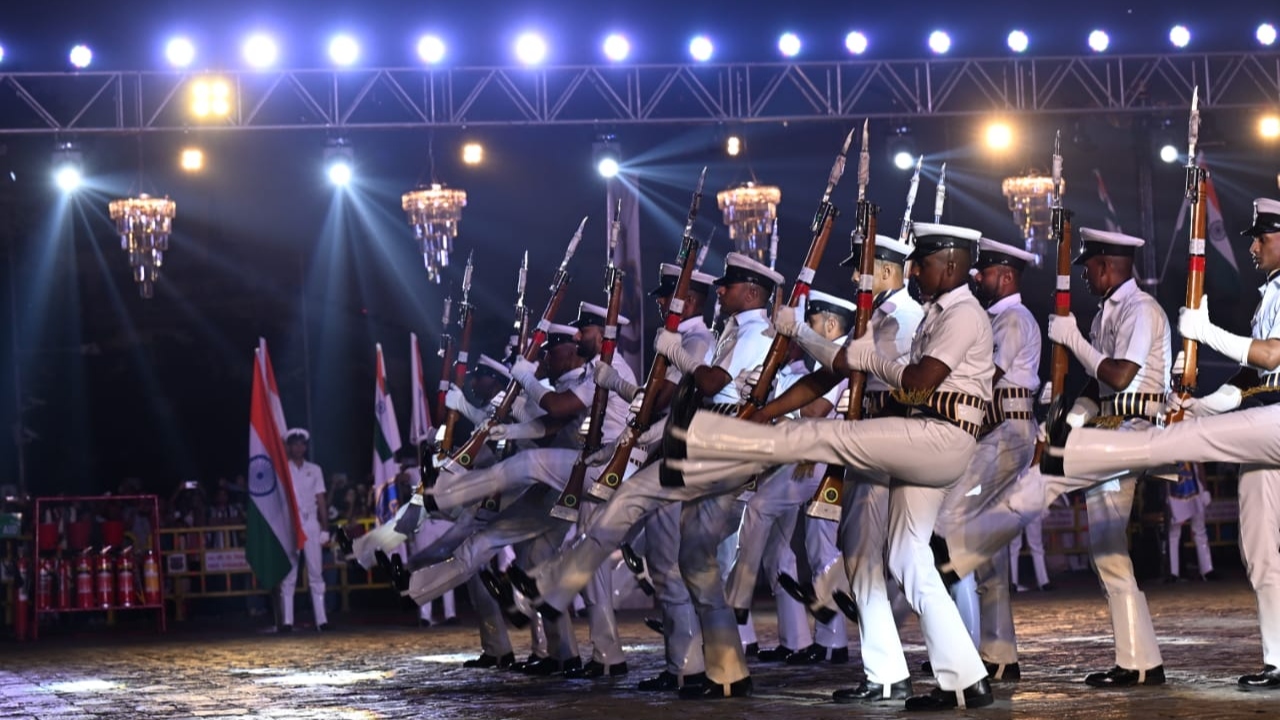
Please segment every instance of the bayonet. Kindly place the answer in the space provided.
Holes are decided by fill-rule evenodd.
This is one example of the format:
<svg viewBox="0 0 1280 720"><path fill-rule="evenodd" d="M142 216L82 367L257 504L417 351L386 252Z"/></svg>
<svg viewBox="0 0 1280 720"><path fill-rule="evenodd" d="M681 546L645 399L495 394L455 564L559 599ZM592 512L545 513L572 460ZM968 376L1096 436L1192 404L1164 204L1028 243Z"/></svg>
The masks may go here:
<svg viewBox="0 0 1280 720"><path fill-rule="evenodd" d="M913 208L917 193L922 165L923 154L918 159L910 184L907 197L906 211L903 218L900 232L899 241L906 243L911 224L911 219Z"/></svg>
<svg viewBox="0 0 1280 720"><path fill-rule="evenodd" d="M935 196L935 204L934 223L941 223L946 196L946 163L944 162L941 167L940 174Z"/></svg>

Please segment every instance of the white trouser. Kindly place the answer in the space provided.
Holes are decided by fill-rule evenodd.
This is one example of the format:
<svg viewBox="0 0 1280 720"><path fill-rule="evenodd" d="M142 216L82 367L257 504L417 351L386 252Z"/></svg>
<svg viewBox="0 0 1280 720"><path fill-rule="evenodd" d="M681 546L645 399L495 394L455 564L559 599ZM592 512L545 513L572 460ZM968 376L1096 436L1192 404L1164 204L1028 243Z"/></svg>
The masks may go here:
<svg viewBox="0 0 1280 720"><path fill-rule="evenodd" d="M562 661L579 658L579 649L572 624L572 617L570 613L562 613L555 621L544 620L539 614L538 620L543 629L545 645L545 656ZM516 563L522 567L532 567L549 560L558 553L563 544L568 524L557 519L555 531L544 533L516 545ZM548 516L558 497L558 493L550 490L538 509L542 513Z"/></svg>
<svg viewBox="0 0 1280 720"><path fill-rule="evenodd" d="M406 551L413 554L426 549L438 538L443 537L454 524L451 520L429 517L419 528L417 533L406 541ZM456 613L454 591L450 590L441 596L443 603L443 614L445 619L455 617ZM420 619L432 620L432 604L425 604L419 607Z"/></svg>
<svg viewBox="0 0 1280 720"><path fill-rule="evenodd" d="M498 658L514 651L508 634L506 624L500 606L489 594L477 575L472 575L467 581L467 590L473 610L477 613L479 633L482 653Z"/></svg>
<svg viewBox="0 0 1280 720"><path fill-rule="evenodd" d="M1043 515L1039 515L1027 525L1025 529L1026 545L1032 560L1037 587L1043 587L1049 583L1049 579L1045 559L1045 551L1043 541ZM1015 586L1019 584L1019 565L1024 533L1019 532L1011 541L1009 546L1010 564L1010 582Z"/></svg>
<svg viewBox="0 0 1280 720"><path fill-rule="evenodd" d="M655 591L655 601L659 606L663 621L666 670L680 678L705 671L700 625L688 591L679 570L680 525L681 506L678 502L664 506L648 517L644 524L646 566Z"/></svg>
<svg viewBox="0 0 1280 720"><path fill-rule="evenodd" d="M802 420L771 427L698 412L685 435L687 450L685 481L700 477L706 480L724 474L731 466L750 471L761 464L809 461L840 464L856 470L883 472L894 478L889 492L889 569L919 617L933 669L942 690L953 691L969 687L986 676L986 670L937 571L929 542L947 487L955 483L975 452L975 438L947 422L920 417L906 418L886 417L853 422L834 420Z"/></svg>
<svg viewBox="0 0 1280 720"><path fill-rule="evenodd" d="M686 501L681 509L681 539L679 553L680 570L697 613L702 632L704 658L708 681L727 685L749 676L735 614L725 600L724 577L716 550L736 527L736 499L733 494L719 494Z"/></svg>
<svg viewBox="0 0 1280 720"><path fill-rule="evenodd" d="M892 604L889 599L886 564L890 491L888 477L880 473L855 473L847 470L843 510L839 528L840 544L849 585L859 613L858 626L861 658L868 681L888 687L909 677L909 672L902 647Z"/></svg>
<svg viewBox="0 0 1280 720"><path fill-rule="evenodd" d="M301 551L306 564L308 582L315 622L318 627L327 623L325 606L325 586L322 563L321 528L304 528L307 538ZM278 589L283 625L294 625L294 597L296 589L299 561L296 552L290 554L290 569L282 581Z"/></svg>
<svg viewBox="0 0 1280 720"><path fill-rule="evenodd" d="M1239 543L1241 553L1251 584L1256 592L1264 663L1280 668L1280 468L1245 465L1241 467L1238 486L1240 534Z"/></svg>
<svg viewBox="0 0 1280 720"><path fill-rule="evenodd" d="M939 515L936 532L945 538L961 533L986 535L982 521L982 510L1005 493L1031 464L1036 438L1036 424L1031 420L1005 420L980 439L975 452L960 480L950 490ZM1016 645L1008 583L1008 560L1004 553L993 553L991 561L976 568L972 578L968 575L951 590L970 634L984 660L998 664L1011 664L1017 660Z"/></svg>
<svg viewBox="0 0 1280 720"><path fill-rule="evenodd" d="M592 659L607 666L622 663L626 659L619 639L616 617L613 604L613 578L614 564L606 561L598 567L592 579L585 589L585 600L588 617L589 635L592 645ZM580 504L579 524L588 525L592 516L598 512L602 503L588 500Z"/></svg>
<svg viewBox="0 0 1280 720"><path fill-rule="evenodd" d="M574 464L581 455L580 451L561 448L534 448L519 451L511 457L487 468L462 472L441 471L435 485L427 492L434 496L437 506L443 511L472 505L490 496L539 483L563 490L569 478ZM594 475L590 472L584 487L588 487L602 468L596 468Z"/></svg>
<svg viewBox="0 0 1280 720"><path fill-rule="evenodd" d="M811 580L820 605L834 607L832 599L835 590L842 590L851 597L842 557L837 546L838 523L824 519L810 517L806 515L801 518L805 530L804 541L806 555L812 575ZM827 648L847 648L849 639L844 615L838 612L829 622L815 622L814 638L817 644Z"/></svg>
<svg viewBox="0 0 1280 720"><path fill-rule="evenodd" d="M1200 574L1204 575L1212 571L1213 567L1205 520L1205 512L1210 500L1208 493L1202 492L1186 498L1169 497L1168 551L1171 575L1180 576L1180 553L1182 526L1189 523L1193 540L1197 554L1197 568Z"/></svg>
<svg viewBox="0 0 1280 720"><path fill-rule="evenodd" d="M767 538L761 543L765 550L760 566L765 574L776 603L777 627L780 645L793 650L804 649L813 643L813 634L810 628L807 608L781 588L778 579L780 573L785 573L794 578L801 580L797 568L797 557L791 545L800 511L799 505L785 508L767 528ZM742 546L742 533L740 530L738 547L740 553ZM758 495L752 497L746 506L749 513L751 504ZM745 529L747 516L744 512L743 525Z"/></svg>
<svg viewBox="0 0 1280 720"><path fill-rule="evenodd" d="M737 552L726 581L726 596L732 608L751 608L759 572L769 549L776 549L776 543L784 542L789 546L799 510L811 497L821 476L795 478L797 465L789 464L779 467L758 481L756 490L747 502L738 533ZM772 558L772 570L766 570L766 578L772 586L776 585L777 558ZM794 566L794 557L790 564Z"/></svg>
<svg viewBox="0 0 1280 720"><path fill-rule="evenodd" d="M717 548L717 562L725 579L734 562L737 554L738 537L742 519L745 514L746 501L745 497L752 493L738 492L734 494L735 500L730 509L728 523L731 530ZM758 639L754 626L754 617L748 612L748 619L746 623L738 625L739 638L743 647L756 643Z"/></svg>
<svg viewBox="0 0 1280 720"><path fill-rule="evenodd" d="M622 484L589 525L553 562L543 564L532 571L544 600L562 611L589 581L596 568L626 539L630 530L648 516L665 504L721 495L735 491L748 481L749 475L674 488L664 487L659 483L659 463L654 463L638 472ZM700 514L682 510L680 559L681 570L702 624L704 656L708 678L715 683L732 683L746 676L745 662L732 611L724 603L722 583L716 571L715 583L732 638L736 656L715 646L722 641L723 624L708 626L708 617L716 615L718 610L707 586L695 588L690 579L692 574L702 581L708 565L716 567L713 545L708 551L710 557L701 563L693 562L693 550L712 532L727 532L725 518L714 518L710 508L704 508L707 519L718 523L715 527L699 528L699 535L692 545L685 536L692 525L687 521ZM727 514L733 500L730 495L722 512ZM686 568L685 559L692 561Z"/></svg>

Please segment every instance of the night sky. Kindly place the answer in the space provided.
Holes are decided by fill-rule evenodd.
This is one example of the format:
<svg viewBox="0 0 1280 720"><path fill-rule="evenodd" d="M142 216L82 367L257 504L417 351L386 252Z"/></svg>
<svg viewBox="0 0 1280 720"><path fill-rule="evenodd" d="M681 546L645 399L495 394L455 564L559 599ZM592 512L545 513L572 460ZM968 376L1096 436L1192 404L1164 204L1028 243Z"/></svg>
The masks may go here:
<svg viewBox="0 0 1280 720"><path fill-rule="evenodd" d="M14 381L20 376L26 407L21 420L36 438L26 445L26 480L32 492L100 492L133 475L164 494L180 479L212 480L244 471L252 350L259 335L268 338L289 424L312 424L314 458L325 470L363 478L370 466L374 341L383 343L402 432L408 431L408 332L420 334L431 386L439 370L432 361L444 289L427 282L398 198L433 172L440 179L469 191L453 280L467 251L475 248L479 333L473 352L499 353L509 322L519 252L531 249L530 303L540 309L553 263L581 215L592 214L585 246L576 260L570 300L603 301L604 186L590 165L591 142L601 132L615 132L646 196L641 222L647 286L657 262L672 258L691 187L702 164L711 165L699 236L720 223L712 193L753 176L782 187L780 270L792 277L808 245L807 227L835 151L852 121L752 125L742 130L748 153L732 160L720 150L728 128L713 126L506 128L381 131L350 134L361 178L347 195L335 194L321 176L324 131L80 137L91 187L66 204L48 184L50 136L0 136L0 264L3 375L0 379L0 486L16 482ZM347 28L364 37L367 64L409 65L418 32L439 31L457 64L509 64L509 38L528 25L547 32L553 63L597 63L599 39L610 30L630 32L637 62L680 62L691 33L711 33L722 60L776 60L776 35L789 28L806 39L805 59L841 58L843 34L854 27L869 33L875 57L924 57L924 38L936 25L952 31L955 56L1003 56L1007 30L1023 26L1039 54L1080 54L1088 30L1104 26L1118 51L1164 51L1174 21L1190 25L1196 49L1253 49L1253 28L1266 17L1258 3L1222 3L1181 14L1168 3L1074 2L1052 17L1050 4L1035 4L1037 17L1012 13L1023 3L923 2L901 7L851 2L791 2L748 12L741 2L651 2L271 3L43 3L8 9L0 21L1 71L63 71L69 46L84 41L96 50L95 69L160 69L162 48L170 33L186 32L198 43L201 67L238 66L239 39L258 26L279 33L288 67L321 67L328 35ZM998 161L973 149L979 119L917 120L912 130L934 168L945 152L952 192L945 221L977 227L994 239L1017 242L998 181L1033 167L1046 168L1054 129L1072 140L1064 149L1068 196L1079 226L1102 225L1093 169L1103 173L1125 231L1138 232L1138 158L1151 152L1135 143L1136 129L1157 116L1036 117L1022 151ZM1204 142L1231 233L1247 224L1252 197L1276 194L1277 149L1255 141L1252 114L1207 114ZM105 210L108 199L140 191L173 196L178 206L175 235L154 299L139 299ZM1211 268L1209 283L1215 318L1246 332L1257 279L1240 242L1241 277ZM897 230L908 176L891 168L884 142L890 123L873 123L871 198L882 206L882 228ZM1158 259L1167 256L1184 184L1181 168L1156 163L1152 174ZM850 172L836 199L844 211L816 286L847 291L847 277L833 269L851 231L854 183ZM1173 312L1181 300L1184 258L1178 250L1160 287L1160 300ZM177 149L194 141L204 148L209 169L198 177L176 172ZM1028 273L1026 301L1040 317L1048 311L1048 274ZM488 161L478 169L461 166L457 151L464 139L484 142ZM707 269L715 270L727 246L723 225ZM1094 304L1080 292L1074 309L1084 325ZM146 13L126 30L121 18L130 7ZM920 206L931 205L933 180L925 180ZM1205 384L1222 377L1228 368L1209 366ZM1173 125L1185 129L1185 108L1177 108Z"/></svg>

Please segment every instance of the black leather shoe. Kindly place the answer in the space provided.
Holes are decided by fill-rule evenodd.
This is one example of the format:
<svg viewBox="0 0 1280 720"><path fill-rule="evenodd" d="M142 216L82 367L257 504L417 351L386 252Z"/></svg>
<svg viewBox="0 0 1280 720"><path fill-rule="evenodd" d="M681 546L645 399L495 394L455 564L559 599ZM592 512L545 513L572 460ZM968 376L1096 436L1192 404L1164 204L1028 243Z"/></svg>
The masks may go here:
<svg viewBox="0 0 1280 720"><path fill-rule="evenodd" d="M374 551L374 556L378 567L382 569L386 575L391 578L392 570L391 560L383 550L379 549Z"/></svg>
<svg viewBox="0 0 1280 720"><path fill-rule="evenodd" d="M545 658L527 665L522 671L527 675L543 677L573 671L581 671L583 667L581 658L573 657L563 661L550 658Z"/></svg>
<svg viewBox="0 0 1280 720"><path fill-rule="evenodd" d="M510 671L523 673L529 666L546 659L532 652L524 661L514 662L505 669L512 670Z"/></svg>
<svg viewBox="0 0 1280 720"><path fill-rule="evenodd" d="M277 631L278 633L287 634L293 632L293 626L290 624L285 624L278 626Z"/></svg>
<svg viewBox="0 0 1280 720"><path fill-rule="evenodd" d="M780 644L778 647L758 651L757 655L757 659L762 662L784 662L797 652Z"/></svg>
<svg viewBox="0 0 1280 720"><path fill-rule="evenodd" d="M614 664L607 666L592 659L580 668L566 670L563 675L569 679L595 679L606 676L617 677L628 674L629 670L625 662Z"/></svg>
<svg viewBox="0 0 1280 720"><path fill-rule="evenodd" d="M411 572L405 567L398 554L392 557L390 578L393 589L401 596L407 596L410 585Z"/></svg>
<svg viewBox="0 0 1280 720"><path fill-rule="evenodd" d="M847 664L850 658L850 654L847 646L832 649L829 658L830 664L836 665Z"/></svg>
<svg viewBox="0 0 1280 720"><path fill-rule="evenodd" d="M1017 681L1021 679L1020 668L1019 664L1015 662L1011 664L998 664L983 661L985 666L990 680L994 682L1007 681Z"/></svg>
<svg viewBox="0 0 1280 720"><path fill-rule="evenodd" d="M1267 664L1260 673L1243 675L1238 680L1238 688L1244 691L1267 690L1280 688L1280 670L1275 666Z"/></svg>
<svg viewBox="0 0 1280 720"><path fill-rule="evenodd" d="M500 657L498 657L482 653L479 657L464 662L462 667L473 669L504 669L513 665L515 661L513 653L508 653Z"/></svg>
<svg viewBox="0 0 1280 720"><path fill-rule="evenodd" d="M522 629L528 626L530 619L522 613L518 611L514 596L514 591L509 581L486 568L479 572L479 577L486 591L496 600L508 622L518 629Z"/></svg>
<svg viewBox="0 0 1280 720"><path fill-rule="evenodd" d="M726 686L722 684L707 682L702 684L694 685L687 683L679 690L679 698L684 699L719 699L731 697L739 698L751 696L753 689L751 677L747 677Z"/></svg>
<svg viewBox="0 0 1280 720"><path fill-rule="evenodd" d="M1215 582L1220 579L1220 575L1214 570L1211 570L1207 572L1202 574L1201 579L1205 582Z"/></svg>
<svg viewBox="0 0 1280 720"><path fill-rule="evenodd" d="M747 625L750 621L750 608L734 608L733 611L737 625Z"/></svg>
<svg viewBox="0 0 1280 720"><path fill-rule="evenodd" d="M515 564L511 564L507 569L507 577L512 586L528 598L531 602L541 597L536 581Z"/></svg>
<svg viewBox="0 0 1280 720"><path fill-rule="evenodd" d="M1043 592L1051 592L1056 588L1050 583L1046 583L1043 585L1039 586L1039 590Z"/></svg>
<svg viewBox="0 0 1280 720"><path fill-rule="evenodd" d="M333 540L340 550L343 559L350 559L354 552L353 541L344 528L338 528L333 534Z"/></svg>
<svg viewBox="0 0 1280 720"><path fill-rule="evenodd" d="M658 675L654 677L642 680L637 684L637 690L645 692L667 692L674 691L679 689L679 679L676 675L664 670Z"/></svg>
<svg viewBox="0 0 1280 720"><path fill-rule="evenodd" d="M912 688L911 680L908 678L891 684L886 691L884 684L863 681L858 687L838 690L833 693L833 701L842 704L865 702L878 702L890 700L904 700L911 696Z"/></svg>
<svg viewBox="0 0 1280 720"><path fill-rule="evenodd" d="M959 692L953 691L945 691L937 687L927 694L910 697L906 700L905 709L909 711L934 711L955 709L961 706L958 695L963 696L964 708L975 708L987 706L995 702L988 680L985 678Z"/></svg>
<svg viewBox="0 0 1280 720"><path fill-rule="evenodd" d="M1107 688L1118 687L1132 687L1142 685L1151 686L1164 684L1166 680L1162 664L1153 668L1143 671L1126 669L1116 666L1108 671L1089 674L1085 679L1085 683L1090 686Z"/></svg>
<svg viewBox="0 0 1280 720"><path fill-rule="evenodd" d="M780 587L794 599L804 605L811 615L820 622L827 623L834 619L837 614L836 610L818 603L815 591L811 583L801 583L786 572L779 574L777 579Z"/></svg>
<svg viewBox="0 0 1280 720"><path fill-rule="evenodd" d="M665 634L663 621L660 618L646 617L643 620L644 625L653 631L659 634Z"/></svg>
<svg viewBox="0 0 1280 720"><path fill-rule="evenodd" d="M852 596L842 590L833 593L833 599L837 606L845 615L849 620L855 623L859 623L859 614L856 602Z"/></svg>
<svg viewBox="0 0 1280 720"><path fill-rule="evenodd" d="M785 661L787 665L812 665L820 663L827 658L828 649L820 644L814 643L790 655Z"/></svg>
<svg viewBox="0 0 1280 720"><path fill-rule="evenodd" d="M1071 429L1065 420L1074 399L1069 402L1066 393L1062 393L1050 403L1045 423L1048 441L1043 448L1041 456L1040 469L1043 475L1064 476L1064 465L1061 453L1065 445Z"/></svg>
<svg viewBox="0 0 1280 720"><path fill-rule="evenodd" d="M624 562L632 573L638 576L645 573L645 564L643 559L628 543L623 543L620 548Z"/></svg>
<svg viewBox="0 0 1280 720"><path fill-rule="evenodd" d="M757 657L759 653L759 646L757 642L751 642L744 646L744 655L747 657Z"/></svg>
<svg viewBox="0 0 1280 720"><path fill-rule="evenodd" d="M317 626L316 629L319 632L335 632L336 628L333 624L329 623L324 623Z"/></svg>

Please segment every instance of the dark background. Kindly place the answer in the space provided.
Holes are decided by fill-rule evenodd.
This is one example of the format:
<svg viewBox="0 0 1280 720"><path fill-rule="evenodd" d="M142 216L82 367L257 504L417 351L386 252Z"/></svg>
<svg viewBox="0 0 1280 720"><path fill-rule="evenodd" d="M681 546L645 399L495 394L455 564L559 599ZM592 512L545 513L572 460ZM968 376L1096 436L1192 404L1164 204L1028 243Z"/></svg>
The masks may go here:
<svg viewBox="0 0 1280 720"><path fill-rule="evenodd" d="M581 215L592 215L568 299L601 302L605 191L591 164L591 143L602 132L615 132L644 193L641 223L647 286L656 263L673 257L692 185L702 164L711 166L698 236L720 225L713 192L753 177L782 187L780 270L792 278L808 245L808 225L837 147L854 123L843 121L737 126L748 148L739 159L723 155L724 126L425 129L351 133L360 179L345 193L334 192L322 177L323 131L80 137L90 187L65 202L48 183L50 136L0 137L0 264L3 375L0 379L0 485L17 482L15 369L26 400L20 421L35 437L26 445L27 483L31 492L99 492L132 475L159 492L186 478L207 480L244 471L252 350L259 335L268 339L289 424L312 424L314 459L326 470L363 478L371 466L373 343L382 342L402 431L408 434L409 331L420 334L430 387L439 373L433 360L445 287L428 283L398 196L433 174L453 185L469 191L452 277L456 286L467 251L476 250L477 337L473 350L499 354L509 326L520 251L531 250L530 305L540 309L554 264ZM418 31L441 30L459 64L508 64L508 40L529 20L549 33L553 62L596 62L599 37L618 27L631 33L638 62L680 61L689 35L702 28L717 38L720 59L773 61L777 33L793 28L808 41L803 58L840 58L844 32L857 27L872 35L872 55L920 57L934 23L953 32L953 55L1002 56L1008 29L1025 27L1038 54L1080 54L1089 28L1106 27L1125 52L1165 51L1172 22L1191 25L1196 49L1249 50L1262 11L1234 2L1183 14L1142 3L1073 2L1069 13L1047 5L1014 16L1015 3L915 3L911 7L805 2L753 10L728 2L677 3L662 0L646 3L427 3L167 4L126 31L120 18L135 2L86 9L82 3L48 2L19 9L0 22L3 70L63 70L69 45L85 41L96 50L95 69L162 68L162 47L170 32L189 32L202 49L201 66L235 65L242 34L259 25L280 33L287 67L321 67L328 34L347 27L364 36L368 63L408 65ZM1103 173L1124 230L1138 235L1139 165L1154 161L1148 128L1169 117L1181 132L1186 109L1158 113L1019 118L1024 132L1014 153L993 159L978 146L982 118L916 119L911 128L932 174L947 159L950 191L944 222L978 227L995 240L1019 241L999 186L1001 177L1047 167L1054 129L1063 131L1068 203L1084 227L1104 223L1092 170ZM1256 140L1255 113L1207 112L1202 138L1231 235L1248 224L1251 198L1276 195L1277 148ZM178 207L175 234L153 300L139 299L105 208L108 200L141 191L171 195ZM1175 312L1183 293L1185 244L1172 245L1185 174L1179 166L1151 164L1157 264L1173 253L1158 293L1168 312ZM1216 320L1245 333L1259 284L1242 241L1236 241L1238 277L1211 250L1209 288ZM871 198L882 207L881 231L896 234L909 177L888 162L889 122L873 122ZM836 269L852 226L855 175L851 170L836 195L842 215L816 286L838 292L850 289L844 271ZM1025 299L1040 318L1048 312L1052 277L1037 269L1025 277ZM207 170L193 177L176 171L177 152L191 142L205 148ZM458 148L468 139L485 144L485 165L462 167ZM1209 352L1203 383L1211 390L1231 369ZM935 175L922 182L917 219L931 213ZM728 245L721 225L707 268L715 272ZM1074 309L1085 327L1096 305L1080 290ZM219 42L229 49L224 61L209 55Z"/></svg>

